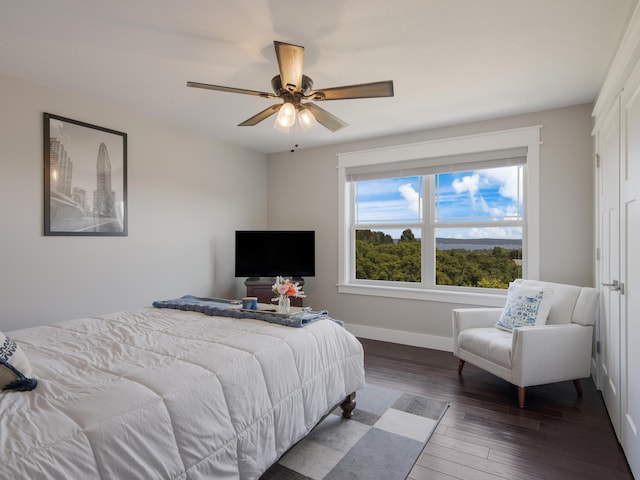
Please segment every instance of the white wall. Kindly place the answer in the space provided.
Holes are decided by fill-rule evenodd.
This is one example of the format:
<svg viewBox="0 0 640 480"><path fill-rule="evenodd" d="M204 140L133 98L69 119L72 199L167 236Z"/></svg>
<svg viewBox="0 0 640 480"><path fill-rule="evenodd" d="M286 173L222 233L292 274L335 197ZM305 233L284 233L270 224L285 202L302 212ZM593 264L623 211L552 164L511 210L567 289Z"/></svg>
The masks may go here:
<svg viewBox="0 0 640 480"><path fill-rule="evenodd" d="M317 230L317 277L306 279L307 304L317 308L327 308L334 317L343 319L361 335L440 348L449 346L451 304L337 294L337 153L468 134L542 124L541 171L541 279L585 285L593 284L593 180L591 152L591 104L341 145L271 155L266 163L264 155L174 128L119 107L68 92L56 91L0 74L0 166L0 331L145 305L156 299L189 294L235 297L243 295L241 280L233 277L233 233L235 229L266 228L301 228ZM42 115L45 111L128 133L129 236L125 237L43 237L43 190ZM267 205L281 205L284 200L288 207L267 209Z"/></svg>
<svg viewBox="0 0 640 480"><path fill-rule="evenodd" d="M165 125L123 108L68 92L56 91L0 74L0 229L0 330L8 330L73 318L148 305L155 299L165 299L188 294L235 297L239 294L233 268L235 229L266 228L266 156L222 141L197 135ZM43 237L43 112L51 113L128 133L128 237Z"/></svg>
<svg viewBox="0 0 640 480"><path fill-rule="evenodd" d="M344 320L355 333L366 337L443 349L451 349L451 309L456 306L448 303L405 300L346 294L338 294L336 284L338 280L337 161L336 155L340 153L527 126L542 125L541 165L540 180L541 187L540 276L543 280L590 286L594 280L593 263L593 180L591 127L591 104L500 119L346 144L269 155L268 186L269 203L273 205L287 197L287 208L269 209L269 228L313 228L317 234L316 278L306 278L305 292L309 295L306 304L316 308L327 308L333 317Z"/></svg>

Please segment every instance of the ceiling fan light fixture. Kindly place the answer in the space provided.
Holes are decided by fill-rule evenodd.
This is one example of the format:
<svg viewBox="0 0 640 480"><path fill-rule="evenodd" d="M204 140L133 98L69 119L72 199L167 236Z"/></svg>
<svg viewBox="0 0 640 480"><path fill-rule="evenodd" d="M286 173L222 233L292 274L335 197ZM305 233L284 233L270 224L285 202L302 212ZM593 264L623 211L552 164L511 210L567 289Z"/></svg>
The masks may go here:
<svg viewBox="0 0 640 480"><path fill-rule="evenodd" d="M315 117L311 111L307 108L301 107L298 113L298 119L301 127L303 131L307 131L312 129L317 125L317 121Z"/></svg>
<svg viewBox="0 0 640 480"><path fill-rule="evenodd" d="M274 129L279 132L284 134L288 134L290 131L290 127L282 126L276 119L276 121L273 126Z"/></svg>
<svg viewBox="0 0 640 480"><path fill-rule="evenodd" d="M294 125L296 117L296 110L294 105L289 102L285 102L280 109L275 123L274 127L279 130L281 128L287 130Z"/></svg>

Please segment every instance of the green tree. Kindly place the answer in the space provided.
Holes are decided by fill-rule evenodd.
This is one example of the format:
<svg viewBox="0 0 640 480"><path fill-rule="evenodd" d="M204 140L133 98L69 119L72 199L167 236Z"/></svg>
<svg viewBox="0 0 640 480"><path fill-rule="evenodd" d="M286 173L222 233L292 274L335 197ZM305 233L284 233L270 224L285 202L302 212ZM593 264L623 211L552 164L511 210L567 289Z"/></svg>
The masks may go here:
<svg viewBox="0 0 640 480"><path fill-rule="evenodd" d="M405 229L401 235L400 239L398 240L401 242L415 242L416 240L415 236L411 229Z"/></svg>
<svg viewBox="0 0 640 480"><path fill-rule="evenodd" d="M521 258L522 250L496 247L490 250L468 250L464 249L436 250L436 285L444 285L507 289L510 281L522 276ZM391 236L378 231L360 230L356 232L356 278L363 279L410 282L421 282L421 241L415 237L411 229L405 229L396 243Z"/></svg>
<svg viewBox="0 0 640 480"><path fill-rule="evenodd" d="M393 239L390 235L380 231L373 231L366 229L368 230L356 230L356 240L362 240L375 245L384 244L394 243Z"/></svg>

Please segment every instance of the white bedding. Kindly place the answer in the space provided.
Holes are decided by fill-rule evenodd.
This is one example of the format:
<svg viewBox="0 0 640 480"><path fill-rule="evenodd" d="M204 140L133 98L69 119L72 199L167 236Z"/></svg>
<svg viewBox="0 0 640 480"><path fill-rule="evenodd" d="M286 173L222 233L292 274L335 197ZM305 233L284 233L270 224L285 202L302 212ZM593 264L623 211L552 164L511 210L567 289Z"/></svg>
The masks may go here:
<svg viewBox="0 0 640 480"><path fill-rule="evenodd" d="M148 308L9 332L28 357L39 386L31 392L0 392L0 479L244 479L255 479L316 424L334 406L348 394L364 387L363 349L357 339L333 321L321 320L302 328L291 328L259 321L207 316L199 313L164 309Z"/></svg>

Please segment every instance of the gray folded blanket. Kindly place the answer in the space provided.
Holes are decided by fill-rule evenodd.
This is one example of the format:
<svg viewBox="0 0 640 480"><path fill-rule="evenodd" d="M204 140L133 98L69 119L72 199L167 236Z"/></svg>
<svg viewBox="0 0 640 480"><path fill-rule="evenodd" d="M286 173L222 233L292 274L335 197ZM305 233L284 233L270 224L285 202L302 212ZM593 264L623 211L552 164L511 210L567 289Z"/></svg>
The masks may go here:
<svg viewBox="0 0 640 480"><path fill-rule="evenodd" d="M158 301L154 301L152 305L157 308L169 308L187 311L194 311L213 316L221 316L235 318L244 318L261 320L286 326L299 328L305 326L318 320L325 319L333 321L344 327L344 323L328 316L327 310L317 311L304 311L288 315L284 315L257 310L253 311L243 310L231 307L231 301L226 299L221 299L198 297L191 295L186 295L176 299Z"/></svg>

